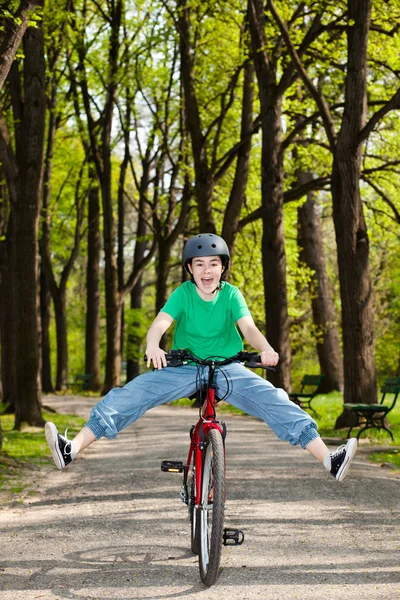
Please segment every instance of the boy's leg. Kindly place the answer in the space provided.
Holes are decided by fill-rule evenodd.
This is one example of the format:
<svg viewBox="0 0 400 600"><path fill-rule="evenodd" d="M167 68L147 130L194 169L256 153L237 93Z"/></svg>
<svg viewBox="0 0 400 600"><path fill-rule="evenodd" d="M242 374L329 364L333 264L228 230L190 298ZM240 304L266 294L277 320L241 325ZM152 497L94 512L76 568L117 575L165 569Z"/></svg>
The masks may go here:
<svg viewBox="0 0 400 600"><path fill-rule="evenodd" d="M96 437L89 427L84 426L76 436L73 440L74 447L77 454L82 451L95 441L96 441Z"/></svg>
<svg viewBox="0 0 400 600"><path fill-rule="evenodd" d="M225 399L230 403L251 415L263 419L280 439L287 441L293 445L299 445L322 463L325 467L337 480L343 481L357 448L357 440L353 439L331 453L317 432L318 427L316 422L303 410L297 405L291 401L283 389L276 388L270 383L242 365L236 363L223 368L225 375L219 371L217 376L218 396L223 397L228 393Z"/></svg>
<svg viewBox="0 0 400 600"><path fill-rule="evenodd" d="M64 436L58 433L57 429L53 423L46 423L45 429L46 437L56 465L59 469L63 469L71 463L79 452L101 437L114 438L122 429L135 421L147 410L161 404L191 395L196 391L196 367L190 366L183 366L178 368L167 368L157 371L150 371L129 382L125 387L113 389L98 403L92 409L89 420L73 440L69 440Z"/></svg>

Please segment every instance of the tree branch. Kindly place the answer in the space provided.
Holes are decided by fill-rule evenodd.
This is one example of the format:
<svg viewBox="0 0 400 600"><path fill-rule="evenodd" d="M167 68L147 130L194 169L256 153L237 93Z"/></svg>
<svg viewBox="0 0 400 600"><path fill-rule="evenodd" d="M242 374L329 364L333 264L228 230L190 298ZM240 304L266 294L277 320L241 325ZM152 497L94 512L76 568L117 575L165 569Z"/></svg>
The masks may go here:
<svg viewBox="0 0 400 600"><path fill-rule="evenodd" d="M358 138L358 143L361 144L369 135L373 130L378 123L386 114L392 110L400 108L400 87L397 91L387 103L373 115L364 127L360 132Z"/></svg>
<svg viewBox="0 0 400 600"><path fill-rule="evenodd" d="M362 173L362 178L369 186L373 188L376 192L382 199L392 210L394 214L394 219L399 225L400 223L400 212L399 212L394 204L386 194L371 180L363 174Z"/></svg>
<svg viewBox="0 0 400 600"><path fill-rule="evenodd" d="M286 26L281 19L272 0L268 0L267 3L285 41L290 55L295 65L304 84L310 93L317 105L321 115L331 150L334 151L336 147L336 135L333 120L328 105L323 96L314 85L305 69L291 40Z"/></svg>
<svg viewBox="0 0 400 600"><path fill-rule="evenodd" d="M2 43L0 47L0 89L2 88L6 79L14 59L23 36L26 30L30 18L42 0L26 0L22 1L13 19L6 19L5 28L5 32Z"/></svg>

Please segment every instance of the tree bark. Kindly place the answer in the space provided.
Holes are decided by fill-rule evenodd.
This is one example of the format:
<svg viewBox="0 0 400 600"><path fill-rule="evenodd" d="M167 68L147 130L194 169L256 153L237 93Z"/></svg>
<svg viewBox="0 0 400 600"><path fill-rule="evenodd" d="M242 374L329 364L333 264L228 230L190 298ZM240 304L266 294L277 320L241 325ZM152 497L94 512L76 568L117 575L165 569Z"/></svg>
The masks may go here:
<svg viewBox="0 0 400 600"><path fill-rule="evenodd" d="M51 316L51 295L45 271L45 270L41 264L40 283L40 304L41 326L41 373L42 389L44 393L52 393L54 389L51 376L51 369L50 352L51 348L50 343L50 337L49 332Z"/></svg>
<svg viewBox="0 0 400 600"><path fill-rule="evenodd" d="M17 395L15 417L15 427L19 428L23 422L40 426L45 424L41 414L40 397L38 388L39 346L37 320L37 277L38 255L38 226L40 202L42 187L45 120L45 65L42 27L40 22L36 28L27 30L24 37L24 107L22 135L23 143L19 173L20 180L19 193L15 208L15 230L17 271L16 290L16 312L17 316L16 343Z"/></svg>
<svg viewBox="0 0 400 600"><path fill-rule="evenodd" d="M51 190L51 182L56 126L56 87L53 80L51 88L51 93L49 103L49 115L43 181L43 197L41 214L42 230L42 235L40 243L40 250L41 260L40 267L41 271L40 278L41 336L41 362L42 384L43 391L48 392L54 391L51 379L50 350L50 338L49 334L50 318L50 300L51 296L50 289L49 278L46 267L46 261L50 259L50 221L49 210Z"/></svg>
<svg viewBox="0 0 400 600"><path fill-rule="evenodd" d="M15 288L16 284L15 234L15 226L13 222L15 217L15 210L12 206L13 202L8 187L8 194L4 190L3 202L9 206L4 206L4 219L2 231L5 235L5 239L0 242L0 319L1 353L2 400L7 406L6 412L14 412L16 400L16 337L15 333L16 323L15 300L16 292ZM4 166L4 160L0 149L0 159ZM14 204L16 199L14 196Z"/></svg>
<svg viewBox="0 0 400 600"><path fill-rule="evenodd" d="M100 208L99 187L95 171L93 166L89 165L89 174L91 182L88 201L88 253L86 283L87 288L85 354L85 372L93 375L89 387L90 391L99 391L101 388L100 371L100 356L99 352L100 340L100 261L101 245L100 222Z"/></svg>
<svg viewBox="0 0 400 600"><path fill-rule="evenodd" d="M326 269L318 207L314 200L314 195L311 191L307 196L307 200L298 210L300 260L308 266L313 272L310 288L313 321L317 334L317 341L316 345L321 371L325 376L319 389L320 393L328 393L334 390L343 391L343 362L341 353L336 314Z"/></svg>
<svg viewBox="0 0 400 600"><path fill-rule="evenodd" d="M66 388L68 379L68 354L67 331L66 306L66 288L58 288L52 292L55 313L56 329L57 351L56 391L58 391Z"/></svg>

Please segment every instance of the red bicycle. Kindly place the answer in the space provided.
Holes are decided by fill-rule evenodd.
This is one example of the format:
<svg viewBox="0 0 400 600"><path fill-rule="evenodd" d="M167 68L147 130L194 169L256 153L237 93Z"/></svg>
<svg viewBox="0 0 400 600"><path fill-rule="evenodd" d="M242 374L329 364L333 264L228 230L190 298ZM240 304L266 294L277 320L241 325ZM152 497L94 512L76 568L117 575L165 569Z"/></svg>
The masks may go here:
<svg viewBox="0 0 400 600"><path fill-rule="evenodd" d="M191 362L208 367L208 376L205 384L198 387L197 394L200 406L198 423L191 427L190 434L191 441L186 465L179 461L162 461L161 469L166 472L183 473L183 481L180 495L183 502L187 504L191 526L191 551L199 557L200 580L207 586L211 586L217 581L219 574L222 545L241 545L245 537L241 530L224 528L225 484L225 449L226 427L225 423L216 419L216 403L221 399L216 397L215 371L225 365L235 362L239 362L250 368L268 368L261 365L258 352L240 352L236 356L222 360L200 359L185 350L172 350L165 355L169 367L177 367Z"/></svg>

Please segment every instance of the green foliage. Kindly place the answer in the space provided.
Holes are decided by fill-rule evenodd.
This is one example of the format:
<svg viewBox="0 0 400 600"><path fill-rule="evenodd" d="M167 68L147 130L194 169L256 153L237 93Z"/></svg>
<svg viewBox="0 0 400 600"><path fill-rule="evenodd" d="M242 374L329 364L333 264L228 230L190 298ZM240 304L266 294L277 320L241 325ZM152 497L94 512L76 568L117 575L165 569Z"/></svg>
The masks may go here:
<svg viewBox="0 0 400 600"><path fill-rule="evenodd" d="M150 316L146 308L134 309L130 308L125 310L125 338L128 339L132 337L139 340L145 340L146 334L154 317ZM126 360L141 361L143 356L143 345L129 345L126 352Z"/></svg>

